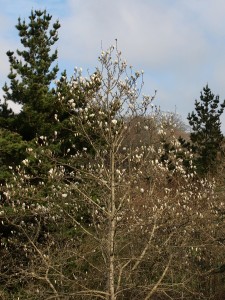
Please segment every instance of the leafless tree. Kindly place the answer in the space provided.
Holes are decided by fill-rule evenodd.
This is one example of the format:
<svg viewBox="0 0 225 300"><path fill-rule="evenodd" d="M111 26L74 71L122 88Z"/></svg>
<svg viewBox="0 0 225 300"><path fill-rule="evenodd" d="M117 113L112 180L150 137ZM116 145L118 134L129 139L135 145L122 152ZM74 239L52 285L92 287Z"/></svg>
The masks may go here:
<svg viewBox="0 0 225 300"><path fill-rule="evenodd" d="M17 272L8 274L6 282L10 287L10 280L27 284L28 288L21 288L25 294L20 299L105 299L109 300L126 299L213 299L213 293L207 286L211 270L224 259L223 243L219 239L222 235L223 227L218 218L218 211L224 209L224 203L218 201L214 189L214 183L206 179L198 179L192 163L192 152L184 152L171 130L170 142L173 146L167 154L167 159L161 159L166 150L162 142L169 129L162 123L156 128L152 119L151 106L154 97L142 95L143 72L134 72L122 58L121 53L116 46L110 48L99 57L100 67L87 81L79 71L67 84L74 97L66 100L58 94L59 105L65 106L70 116L70 130L84 141L86 146L75 153L67 148L67 153L73 152L66 161L59 161L49 149L47 142L41 146L39 150L29 149L31 158L24 161L22 166L18 168L14 183L6 187L7 196L11 204L7 206L2 206L2 221L9 226L12 233L3 246L7 258L9 242L23 248L22 252L26 258L24 265L16 266L17 257L12 263ZM32 161L32 157L41 165L46 160L51 162L52 167L38 185L32 185L31 175L27 174L26 169ZM85 104L82 108L76 106L77 87L80 83L85 93L85 86L93 87L92 91L85 94ZM189 168L184 167L184 159L189 161ZM151 138L154 129L155 143ZM213 256L215 249L218 256ZM98 82L98 89L94 88ZM1 270L3 276L4 265Z"/></svg>

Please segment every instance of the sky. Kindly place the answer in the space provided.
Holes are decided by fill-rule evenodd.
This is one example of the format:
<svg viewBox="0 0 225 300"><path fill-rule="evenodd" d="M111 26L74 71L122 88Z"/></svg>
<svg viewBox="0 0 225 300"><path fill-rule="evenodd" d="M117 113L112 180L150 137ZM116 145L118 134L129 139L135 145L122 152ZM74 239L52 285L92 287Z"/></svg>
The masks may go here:
<svg viewBox="0 0 225 300"><path fill-rule="evenodd" d="M195 99L199 99L200 93L207 83L213 93L220 96L221 102L225 97L225 0L219 0L44 0L0 0L0 59L1 63L0 78L0 88L5 84L9 70L9 65L6 52L22 48L16 27L18 17L27 20L32 9L45 9L52 17L53 22L59 20L61 27L59 31L59 39L57 43L58 53L58 64L62 72L65 68L69 76L72 76L74 67L81 67L85 70L94 70L98 63L98 57L102 49L107 49L111 45L115 44L115 38L118 42L118 47L121 51L128 64L133 66L135 70L144 70L144 80L145 84L143 92L152 95L157 90L155 104L160 106L162 111L177 112L185 122L188 113L194 110ZM225 112L221 118L223 131L225 134ZM4 92L0 92L1 99Z"/></svg>

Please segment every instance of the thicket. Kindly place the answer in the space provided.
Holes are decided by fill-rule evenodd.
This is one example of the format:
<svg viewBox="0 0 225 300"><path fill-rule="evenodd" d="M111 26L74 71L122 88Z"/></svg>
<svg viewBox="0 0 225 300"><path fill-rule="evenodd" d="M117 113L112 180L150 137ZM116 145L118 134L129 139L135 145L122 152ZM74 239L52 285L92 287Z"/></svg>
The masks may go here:
<svg viewBox="0 0 225 300"><path fill-rule="evenodd" d="M58 81L54 82L58 71L57 67L50 69L57 56L51 49L58 37L59 22L54 23L50 30L51 18L46 12L32 11L29 24L19 21L17 28L21 37L21 42L26 50L17 52L18 58L8 51L11 70L9 75L10 85L5 85L5 102L1 105L0 142L1 159L0 250L2 258L0 264L0 299L146 299L224 299L224 252L224 196L218 189L217 182L208 172L206 177L198 171L200 154L191 135L191 143L178 140L175 115L164 115L153 108L154 97L142 95L143 72L136 72L126 63L116 45L101 53L98 59L99 65L94 73L84 78L81 71L76 69L70 80L64 70ZM7 106L8 100L21 103L23 108L19 114L14 114ZM205 110L205 114L215 113L217 106L213 105L214 112ZM196 121L194 112L188 119ZM201 126L193 130L202 131ZM222 114L221 109L215 116ZM204 90L210 95L210 90Z"/></svg>

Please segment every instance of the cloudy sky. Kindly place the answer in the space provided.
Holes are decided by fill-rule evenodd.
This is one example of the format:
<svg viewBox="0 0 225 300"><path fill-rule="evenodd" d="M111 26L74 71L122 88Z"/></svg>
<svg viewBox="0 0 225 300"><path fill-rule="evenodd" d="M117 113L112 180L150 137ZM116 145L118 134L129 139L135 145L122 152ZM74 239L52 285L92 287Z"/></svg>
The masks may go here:
<svg viewBox="0 0 225 300"><path fill-rule="evenodd" d="M144 93L151 94L157 89L156 104L160 105L162 110L167 111L178 112L184 120L188 113L194 109L194 100L199 98L200 92L207 83L214 94L219 94L221 99L225 99L225 0L220 0L0 0L0 58L1 62L0 87L5 83L9 69L9 65L5 52L9 50L15 50L20 47L20 41L15 27L18 18L27 19L32 9L46 9L53 16L53 20L59 19L61 25L58 44L59 55L58 62L61 70L67 69L68 75L72 75L74 66L81 67L85 70L93 70L99 64L97 59L102 47L106 49L118 39L118 46L121 50L129 65L133 65L136 70L145 70L145 75L144 79L145 83ZM222 121L222 128L225 133L225 112Z"/></svg>

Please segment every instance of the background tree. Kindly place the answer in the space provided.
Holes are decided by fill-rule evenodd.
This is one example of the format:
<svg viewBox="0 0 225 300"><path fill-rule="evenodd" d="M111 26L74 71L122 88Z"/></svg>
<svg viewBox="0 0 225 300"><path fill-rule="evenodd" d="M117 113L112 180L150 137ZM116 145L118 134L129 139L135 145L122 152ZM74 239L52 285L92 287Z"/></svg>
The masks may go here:
<svg viewBox="0 0 225 300"><path fill-rule="evenodd" d="M50 24L52 17L45 11L36 10L31 12L29 24L19 18L16 27L21 38L21 43L25 49L15 51L17 55L10 51L7 52L10 65L10 73L8 76L10 84L5 84L3 89L5 93L5 106L9 100L14 103L22 105L21 113L13 116L13 120L9 117L1 123L2 127L7 126L12 130L20 134L26 140L32 140L37 134L44 135L48 134L54 131L52 124L54 117L54 94L51 85L55 79L58 71L58 65L51 67L57 58L57 50L52 51L52 48L58 39L58 29L61 27L58 21L53 24L51 29Z"/></svg>
<svg viewBox="0 0 225 300"><path fill-rule="evenodd" d="M215 96L211 91L207 84L203 89L203 94L201 91L200 101L195 100L195 111L188 115L188 120L192 130L190 136L194 151L197 155L196 163L198 171L202 174L205 174L209 172L215 172L218 166L221 162L221 155L224 155L222 148L223 139L224 139L223 135L221 131L221 126L220 117L224 110L225 104L225 100L220 104L219 96Z"/></svg>
<svg viewBox="0 0 225 300"><path fill-rule="evenodd" d="M60 26L58 21L51 26L51 17L46 11L32 10L30 15L28 24L19 18L16 27L19 33L20 39L23 49L16 51L16 55L11 51L7 52L10 65L9 82L3 87L4 93L4 101L0 106L0 118L1 138L0 142L1 156L1 160L0 177L3 182L10 177L10 172L9 166L13 167L28 155L25 150L25 143L29 148L29 142L36 136L54 135L56 122L54 117L56 109L56 96L52 86L58 71L58 65L52 66L57 58L57 50L52 50L52 48L58 40L58 30ZM8 105L9 101L21 105L21 110L17 115Z"/></svg>

